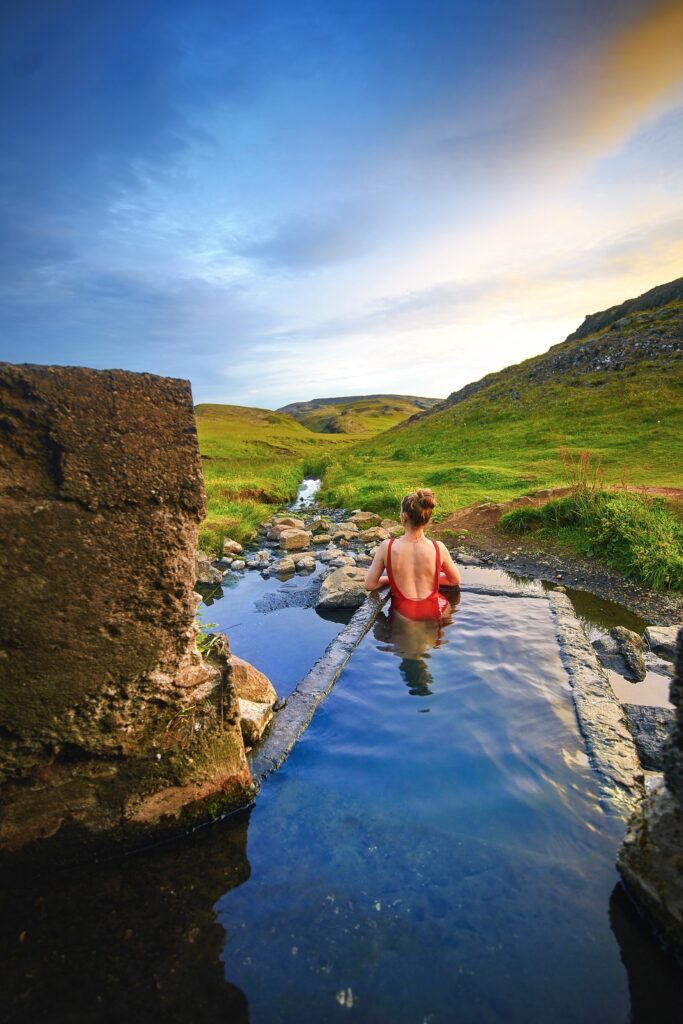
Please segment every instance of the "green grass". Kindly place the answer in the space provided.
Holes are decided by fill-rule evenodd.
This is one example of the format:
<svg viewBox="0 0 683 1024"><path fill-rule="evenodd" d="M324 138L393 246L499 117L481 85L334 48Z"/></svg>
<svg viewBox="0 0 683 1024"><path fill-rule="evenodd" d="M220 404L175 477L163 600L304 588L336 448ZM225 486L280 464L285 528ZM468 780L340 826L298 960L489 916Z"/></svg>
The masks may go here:
<svg viewBox="0 0 683 1024"><path fill-rule="evenodd" d="M567 485L561 449L590 449L602 462L606 483L618 483L624 474L629 483L680 487L683 456L683 380L655 364L643 364L633 377L616 374L590 375L563 378L525 386L518 401L486 389L463 402L354 447L342 460L331 460L320 496L327 502L385 513L393 512L401 496L423 485L435 489L440 516L480 500L504 501L542 487Z"/></svg>
<svg viewBox="0 0 683 1024"><path fill-rule="evenodd" d="M501 517L501 526L510 532L520 534L535 531L536 536L551 538L575 553L599 557L626 576L657 590L683 590L683 524L670 510L665 500L632 493L589 492L580 490L574 494L538 507L524 507L513 510Z"/></svg>
<svg viewBox="0 0 683 1024"><path fill-rule="evenodd" d="M198 405L195 410L208 504L208 515L200 530L199 547L208 553L220 553L224 536L230 536L241 543L255 539L260 522L272 515L274 508L293 499L307 464L319 462L326 450L337 450L351 440L343 435L316 435L288 415L257 409L220 405Z"/></svg>

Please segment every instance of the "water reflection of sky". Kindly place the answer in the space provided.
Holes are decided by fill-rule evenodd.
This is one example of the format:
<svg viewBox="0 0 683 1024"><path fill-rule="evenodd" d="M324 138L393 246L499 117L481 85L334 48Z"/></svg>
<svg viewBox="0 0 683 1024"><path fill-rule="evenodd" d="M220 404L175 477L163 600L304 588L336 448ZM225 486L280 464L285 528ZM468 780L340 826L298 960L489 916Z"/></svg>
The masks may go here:
<svg viewBox="0 0 683 1024"><path fill-rule="evenodd" d="M282 770L267 783L252 816L249 834L250 880L218 902L216 910L226 931L225 978L245 991L253 1024L298 1021L302 1014L315 1021L343 1019L351 1000L358 1019L365 1021L558 1022L585 1019L622 1022L629 1015L629 985L610 923L610 897L616 881L614 858L625 823L600 809L594 775L588 767L547 604L536 599L504 599L464 593L444 631L402 634L389 614L368 635Z"/></svg>

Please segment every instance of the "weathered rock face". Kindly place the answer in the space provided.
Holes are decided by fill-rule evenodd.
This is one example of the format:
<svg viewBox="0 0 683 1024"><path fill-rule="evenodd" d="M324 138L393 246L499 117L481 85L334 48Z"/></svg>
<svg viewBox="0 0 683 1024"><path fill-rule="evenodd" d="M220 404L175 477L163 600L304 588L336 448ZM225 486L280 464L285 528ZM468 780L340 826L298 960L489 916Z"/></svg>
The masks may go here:
<svg viewBox="0 0 683 1024"><path fill-rule="evenodd" d="M664 752L664 777L653 785L629 823L629 829L618 855L618 866L627 888L648 914L665 940L683 956L683 628L678 633L675 663L676 672L671 685L671 699L675 709L675 718Z"/></svg>
<svg viewBox="0 0 683 1024"><path fill-rule="evenodd" d="M115 831L129 822L153 824L164 816L183 817L187 805L219 792L232 802L245 802L250 781L225 654L207 667L195 647L195 547L205 502L191 394L188 382L120 371L0 364L0 522L3 540L0 557L0 848L16 848L75 823L89 832Z"/></svg>

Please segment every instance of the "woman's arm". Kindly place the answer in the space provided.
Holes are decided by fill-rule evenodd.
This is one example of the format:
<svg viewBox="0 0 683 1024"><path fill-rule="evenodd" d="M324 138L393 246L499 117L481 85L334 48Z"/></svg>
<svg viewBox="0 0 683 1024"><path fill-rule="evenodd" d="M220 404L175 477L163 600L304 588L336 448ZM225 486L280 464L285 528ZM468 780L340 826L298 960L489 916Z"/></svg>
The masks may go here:
<svg viewBox="0 0 683 1024"><path fill-rule="evenodd" d="M445 545L440 541L438 541L441 554L442 566L442 577L446 577L441 581L450 585L459 587L461 584L461 578L460 573Z"/></svg>
<svg viewBox="0 0 683 1024"><path fill-rule="evenodd" d="M387 541L383 541L379 546L376 552L372 563L367 573L365 581L365 588L370 591L380 588L389 584L389 580L387 575L383 571L386 565L386 559Z"/></svg>

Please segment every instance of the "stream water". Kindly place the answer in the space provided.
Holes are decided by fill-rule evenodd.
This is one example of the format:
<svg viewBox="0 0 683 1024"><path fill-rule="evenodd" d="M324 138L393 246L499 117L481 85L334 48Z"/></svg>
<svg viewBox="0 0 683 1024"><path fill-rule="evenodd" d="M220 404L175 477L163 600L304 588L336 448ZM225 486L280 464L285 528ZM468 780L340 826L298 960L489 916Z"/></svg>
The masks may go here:
<svg viewBox="0 0 683 1024"><path fill-rule="evenodd" d="M531 596L509 598L462 592L442 625L403 622L385 611L361 644L282 769L267 780L253 810L175 843L106 865L68 872L48 884L16 884L4 891L0 927L8 952L2 989L3 1021L239 1021L264 1024L357 1020L363 1024L499 1024L589 1021L669 1024L680 1019L682 975L651 938L620 891L614 861L625 823L602 807L578 726L547 603ZM268 673L285 697L349 616L321 617L307 599L316 577L295 577L287 582L250 573L207 600L205 617L228 629L233 649ZM509 575L489 569L465 568L464 582L514 582Z"/></svg>

